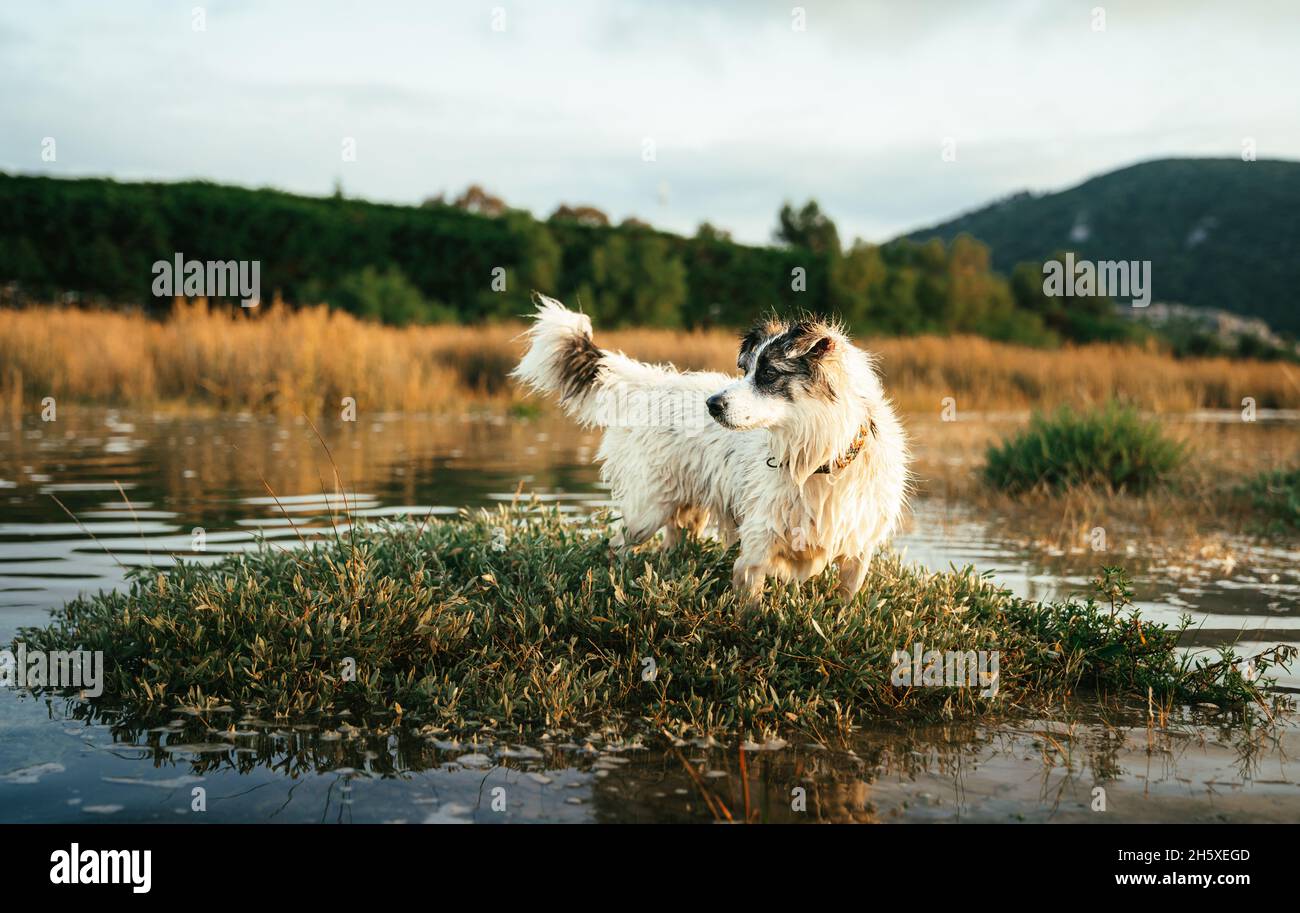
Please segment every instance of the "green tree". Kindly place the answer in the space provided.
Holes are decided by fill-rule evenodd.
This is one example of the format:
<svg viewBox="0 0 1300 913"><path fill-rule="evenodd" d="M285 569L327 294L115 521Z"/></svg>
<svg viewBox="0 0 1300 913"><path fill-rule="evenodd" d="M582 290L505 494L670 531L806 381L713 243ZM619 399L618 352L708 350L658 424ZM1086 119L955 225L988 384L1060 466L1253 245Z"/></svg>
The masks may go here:
<svg viewBox="0 0 1300 913"><path fill-rule="evenodd" d="M21 237L15 243L8 245L0 245L0 280L12 280L21 283L26 291L38 293L45 290L48 277L47 268L36 246L26 237Z"/></svg>
<svg viewBox="0 0 1300 913"><path fill-rule="evenodd" d="M720 241L725 242L731 240L732 236L730 231L725 229L720 228L705 220L699 224L696 231L695 238L704 241Z"/></svg>
<svg viewBox="0 0 1300 913"><path fill-rule="evenodd" d="M653 235L638 232L633 234L613 234L591 252L590 278L581 295L589 312L606 322L667 327L679 326L682 322L682 310L687 294L687 272L681 258L673 253L666 239Z"/></svg>
<svg viewBox="0 0 1300 913"><path fill-rule="evenodd" d="M881 331L888 327L890 322L885 310L887 306L886 287L889 277L889 271L877 246L858 240L840 257L833 259L831 266L831 284L834 310L838 312L850 330L861 333Z"/></svg>
<svg viewBox="0 0 1300 913"><path fill-rule="evenodd" d="M531 310L531 293L538 292L553 296L560 294L560 275L563 251L546 225L535 220L526 211L512 210L503 218L509 229L514 265L506 268L504 291L489 287L482 290L476 297L475 316L508 319L523 316Z"/></svg>
<svg viewBox="0 0 1300 913"><path fill-rule="evenodd" d="M1044 263L1065 263L1065 253L1059 252L1047 261L1019 263L1012 271L1010 286L1016 306L1020 311L1039 315L1045 327L1061 337L1079 342L1102 341L1140 341L1149 335L1149 331L1138 323L1124 319L1116 311L1115 305L1109 297L1098 295L1048 295L1044 287Z"/></svg>
<svg viewBox="0 0 1300 913"><path fill-rule="evenodd" d="M832 255L840 253L840 243L837 229L832 220L823 213L815 200L810 200L798 211L788 202L782 205L778 215L778 226L774 233L775 240L793 247L806 249L820 255Z"/></svg>
<svg viewBox="0 0 1300 913"><path fill-rule="evenodd" d="M368 266L344 276L328 299L330 304L360 316L392 324L420 323L455 319L455 314L448 309L427 300L396 266L389 266L382 270L372 266Z"/></svg>

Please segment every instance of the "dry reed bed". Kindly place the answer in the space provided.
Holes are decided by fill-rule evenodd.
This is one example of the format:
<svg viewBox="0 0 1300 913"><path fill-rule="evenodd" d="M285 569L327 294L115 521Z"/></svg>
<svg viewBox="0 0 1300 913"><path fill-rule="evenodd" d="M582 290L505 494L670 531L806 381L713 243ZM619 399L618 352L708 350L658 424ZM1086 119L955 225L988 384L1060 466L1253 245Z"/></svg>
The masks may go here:
<svg viewBox="0 0 1300 913"><path fill-rule="evenodd" d="M37 409L45 396L82 402L140 405L175 404L287 414L339 409L343 397L354 397L359 409L445 412L485 403L505 404L521 397L505 376L519 355L521 325L387 327L322 307L298 309L268 306L250 315L198 304L178 304L169 318L160 322L136 313L81 310L57 307L0 311L0 409L12 414ZM1300 371L1290 365L1218 358L1177 360L1155 351L1105 345L1039 351L968 336L864 340L878 355L890 391L905 411L937 411L945 397L953 397L959 410L1019 409L1102 402L1115 396L1152 411L1173 412L1204 408L1241 408L1242 398L1252 397L1260 408L1300 408ZM598 331L598 342L647 360L672 362L683 368L734 371L735 336L722 330L692 332L643 329Z"/></svg>

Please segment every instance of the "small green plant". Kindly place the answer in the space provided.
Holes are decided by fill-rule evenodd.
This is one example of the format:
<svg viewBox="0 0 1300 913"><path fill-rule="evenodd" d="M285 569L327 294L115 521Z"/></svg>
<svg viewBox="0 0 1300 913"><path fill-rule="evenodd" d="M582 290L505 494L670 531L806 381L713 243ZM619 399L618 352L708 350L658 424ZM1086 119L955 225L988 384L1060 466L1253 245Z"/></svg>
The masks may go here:
<svg viewBox="0 0 1300 913"><path fill-rule="evenodd" d="M1111 618L1115 617L1121 609L1132 604L1133 592L1130 577L1122 567L1103 566L1098 577L1093 580L1094 589L1099 596L1110 604L1111 612Z"/></svg>
<svg viewBox="0 0 1300 913"><path fill-rule="evenodd" d="M863 593L850 607L837 602L830 573L799 588L777 588L748 612L729 585L733 553L712 540L610 558L608 527L581 528L557 512L530 505L477 513L446 522L351 529L334 541L291 552L271 546L209 564L133 571L129 590L76 599L58 611L49 627L22 629L18 637L29 649L105 651L104 693L93 706L132 721L170 716L179 708L225 705L293 717L322 712L390 712L451 727L488 719L523 730L617 716L680 733L799 726L840 731L879 717L934 719L1048 710L1079 690L1162 701L1262 702L1268 683L1236 674L1234 665L1191 669L1178 658L1179 630L1141 620L1128 606L1127 582L1115 571L1101 589L1103 601L1040 603L1019 598L969 567L935 574L886 554L873 562ZM897 685L895 651L918 646L935 651L995 651L1001 657L995 697L971 687Z"/></svg>
<svg viewBox="0 0 1300 913"><path fill-rule="evenodd" d="M1036 412L1025 430L988 449L984 476L993 486L1014 494L1040 488L1061 490L1075 486L1101 486L1116 491L1141 492L1162 481L1186 459L1182 445L1166 437L1157 422L1141 418L1135 410L1112 403L1103 408L1079 413L1066 406L1049 416Z"/></svg>
<svg viewBox="0 0 1300 913"><path fill-rule="evenodd" d="M1287 470L1279 470L1260 473L1247 481L1243 489L1254 508L1268 519L1274 527L1283 531L1300 529L1300 467Z"/></svg>
<svg viewBox="0 0 1300 913"><path fill-rule="evenodd" d="M524 420L529 420L539 418L544 412L543 406L534 400L521 400L510 403L506 413L512 418Z"/></svg>

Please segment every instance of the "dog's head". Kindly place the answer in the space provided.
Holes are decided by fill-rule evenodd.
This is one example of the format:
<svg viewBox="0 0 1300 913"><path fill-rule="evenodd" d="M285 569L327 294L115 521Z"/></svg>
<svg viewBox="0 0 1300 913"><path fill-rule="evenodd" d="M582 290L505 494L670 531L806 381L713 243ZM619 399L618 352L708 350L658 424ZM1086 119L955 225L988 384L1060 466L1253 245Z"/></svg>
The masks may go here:
<svg viewBox="0 0 1300 913"><path fill-rule="evenodd" d="M707 399L707 409L718 423L731 430L747 430L779 426L789 422L809 401L834 402L843 372L842 356L849 344L843 333L832 325L817 319L802 319L793 323L765 319L757 323L742 337L737 365L745 375Z"/></svg>

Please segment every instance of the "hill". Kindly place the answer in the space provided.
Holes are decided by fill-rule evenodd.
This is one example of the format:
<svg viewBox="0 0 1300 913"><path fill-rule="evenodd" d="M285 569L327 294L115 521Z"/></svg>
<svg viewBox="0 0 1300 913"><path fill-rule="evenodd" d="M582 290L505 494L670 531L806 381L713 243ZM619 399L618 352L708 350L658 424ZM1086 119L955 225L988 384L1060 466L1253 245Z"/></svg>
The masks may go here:
<svg viewBox="0 0 1300 913"><path fill-rule="evenodd" d="M1021 193L942 223L904 236L915 242L938 237L947 242L966 232L991 248L993 268L1008 273L1020 262L1045 260L1067 249L1088 260L1118 259L1151 261L1154 300L1215 308L1264 319L1276 329L1300 335L1300 308L1295 301L1300 280L1300 163L1283 161L1244 162L1236 159L1169 159L1143 163L1101 175L1065 191L1043 194Z"/></svg>

